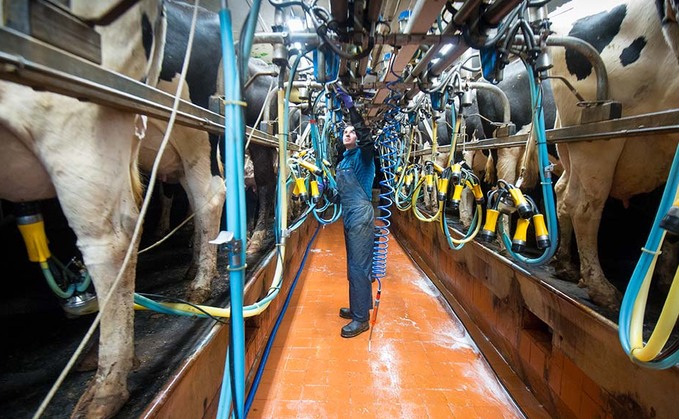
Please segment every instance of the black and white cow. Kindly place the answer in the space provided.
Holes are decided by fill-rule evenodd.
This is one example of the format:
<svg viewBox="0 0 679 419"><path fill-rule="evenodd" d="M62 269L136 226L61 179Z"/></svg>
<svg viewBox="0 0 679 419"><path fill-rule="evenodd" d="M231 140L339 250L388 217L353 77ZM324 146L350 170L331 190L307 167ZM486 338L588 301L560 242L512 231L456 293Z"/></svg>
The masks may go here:
<svg viewBox="0 0 679 419"><path fill-rule="evenodd" d="M528 132L531 126L532 118L531 97L527 73L524 65L519 59L510 63L505 69L503 80L496 85L507 97L510 107L510 120L515 125L517 132ZM494 137L498 122L502 122L504 110L495 93L484 89L477 89L475 99L470 108L466 108L462 111L466 121L466 131L469 136L479 140ZM493 150L489 153L485 170L485 179L487 183L493 184L499 179L503 179L513 184L518 178L520 169L523 164L537 169L537 162L522 162L525 147L512 147ZM553 129L556 116L556 109L549 81L543 85L543 105L546 129ZM531 189L537 182L537 171L527 174L531 178L524 178L524 184ZM479 152L470 152L465 158L469 160L483 160Z"/></svg>
<svg viewBox="0 0 679 419"><path fill-rule="evenodd" d="M194 138L185 142L184 148L190 148L193 143L196 147L187 154L191 160L182 162L185 167L187 163L192 165L190 171L183 167L186 174L195 173L194 180L182 183L189 192L192 208L197 208L196 229L194 241L194 262L187 275L193 274L197 270L197 278L189 295L193 301L203 299L209 295L209 279L215 275L215 253L207 243L218 227L219 217L218 201L223 201L215 192L219 171L215 164L217 151L220 146L218 136L210 135L212 166L208 167L205 161L206 133L193 131ZM210 95L214 94L222 83L221 66L221 42L219 34L219 18L217 13L200 8L192 55L187 77L188 95L193 103L207 108ZM255 254L262 249L273 227L273 201L275 194L275 151L271 148L252 143L249 147L249 156L253 163L253 172L258 208L254 230L248 244L248 254ZM191 5L173 1L167 1L168 31L160 87L168 91L175 91L174 78L180 73L187 42L193 10ZM270 87L275 85L275 79L270 75L277 69L258 59L249 59L247 77L254 77L248 88L242 93L247 104L245 112L246 124L251 126L255 124L262 109ZM270 115L276 116L276 105L273 101L270 105ZM206 176L196 174L210 170L210 174ZM181 170L175 170L175 174L181 174ZM255 77L258 72L266 74Z"/></svg>
<svg viewBox="0 0 679 419"><path fill-rule="evenodd" d="M133 336L133 295L138 240L132 240L139 213L138 206L141 192L137 166L138 141L135 137L135 115L52 93L41 92L12 83L0 81L0 197L13 202L26 202L58 197L67 220L77 237L77 243L100 299L101 316L98 369L95 377L77 404L74 415L89 417L112 417L128 398L127 376L131 369L134 355ZM147 79L153 83L154 73L145 74L149 60L152 43L161 16L158 1L141 1L108 26L97 28L101 35L103 66L138 80ZM75 14L86 19L95 18L112 8L118 1L100 1L74 0L70 3ZM117 287L104 306L104 299L117 281ZM130 258L125 265L126 252Z"/></svg>
<svg viewBox="0 0 679 419"><path fill-rule="evenodd" d="M464 152L464 159L481 180L484 191L495 184L500 178L514 185L521 174L523 177L522 189L528 190L531 195L541 195L541 191L534 189L539 179L537 156L532 147L526 155L526 147L522 146L483 151L477 150ZM503 80L496 85L507 97L510 110L510 119L519 134L530 132L532 125L532 114L530 88L525 66L519 59L506 66ZM504 121L504 108L496 93L483 89L476 89L471 104L463 108L462 116L465 120L467 141L474 141L494 137L499 123ZM548 80L543 87L543 105L546 129L553 129L556 116L556 109ZM463 224L469 226L472 217L473 197L470 191L465 191L460 207L460 217ZM555 149L549 158L556 162ZM556 175L560 174L559 166L556 166ZM521 172L523 166L525 171Z"/></svg>
<svg viewBox="0 0 679 419"><path fill-rule="evenodd" d="M257 204L258 208L254 230L250 238L247 250L248 254L256 254L265 248L267 243L273 238L273 219L275 203L277 177L274 170L277 159L277 150L267 146L251 143L248 149L253 164L254 174L254 180L257 190ZM269 89L272 85L273 76L266 74L276 70L275 66L271 66L261 60L251 58L248 67L249 78L259 73L265 74L255 78L244 95L248 105L246 109L246 122L249 126L253 126L265 104ZM277 106L274 99L269 104L271 117L275 119L277 114Z"/></svg>
<svg viewBox="0 0 679 419"><path fill-rule="evenodd" d="M561 244L556 260L562 264L571 261L570 248L571 235L574 230L580 261L580 276L592 300L601 306L616 307L619 301L619 292L605 277L599 262L598 233L604 204L609 196L627 202L632 196L651 191L665 182L679 137L675 134L631 139L622 138L605 141L566 143L558 145L558 152L565 172L556 184L557 204ZM571 35L591 43L599 52L607 68L611 99L623 102L623 117L679 107L679 60L678 56L679 28L676 17L676 2L658 0L654 3L643 0L610 0L602 1L574 0L556 10L552 15L552 28L557 35ZM586 99L594 101L596 82L591 65L585 58L568 49L552 48L550 52L555 63L551 73L565 76ZM561 83L553 83L553 91L562 126L579 124L581 108L577 107L575 96ZM573 270L567 266L564 271Z"/></svg>
<svg viewBox="0 0 679 419"><path fill-rule="evenodd" d="M187 194L190 206L194 213L193 259L185 276L193 280L187 293L187 300L200 304L210 296L212 279L217 275L217 248L208 242L217 237L225 195L224 180L217 164L211 165L211 140L215 145L219 140L218 136L175 124L171 134L170 141L161 158L158 175L163 182L180 183ZM219 43L219 20L216 14L199 7L191 55L182 97L201 107L208 108L210 96L217 92L220 83L221 47ZM167 27L164 52L158 88L175 95L186 52L194 6L168 0L165 4ZM148 130L140 148L139 160L140 168L150 173L168 124L163 121L150 119ZM171 205L171 201L164 204L165 210Z"/></svg>

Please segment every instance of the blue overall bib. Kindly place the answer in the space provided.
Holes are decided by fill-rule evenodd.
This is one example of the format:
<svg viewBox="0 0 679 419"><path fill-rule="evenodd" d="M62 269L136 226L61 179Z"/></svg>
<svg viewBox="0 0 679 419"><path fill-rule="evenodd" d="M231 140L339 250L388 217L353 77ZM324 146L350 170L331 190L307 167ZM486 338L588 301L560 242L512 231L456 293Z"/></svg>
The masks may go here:
<svg viewBox="0 0 679 419"><path fill-rule="evenodd" d="M342 208L347 257L347 268L349 284L349 295L350 309L353 320L364 322L369 320L369 311L372 307L372 289L371 274L374 239L374 211L371 201L358 181L353 168L336 170L337 182Z"/></svg>

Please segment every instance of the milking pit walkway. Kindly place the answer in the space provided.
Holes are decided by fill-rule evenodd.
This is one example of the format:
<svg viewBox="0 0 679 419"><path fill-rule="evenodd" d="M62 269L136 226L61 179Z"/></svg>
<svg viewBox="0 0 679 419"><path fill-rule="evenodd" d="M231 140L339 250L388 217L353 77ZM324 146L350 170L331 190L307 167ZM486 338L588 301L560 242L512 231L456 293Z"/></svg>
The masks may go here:
<svg viewBox="0 0 679 419"><path fill-rule="evenodd" d="M369 331L349 339L340 337L340 328L349 321L338 317L339 308L348 305L348 282L346 278L346 255L341 220L323 228L313 245L283 321L280 326L248 418L523 418L523 414L468 334L462 323L429 279L414 263L391 235L389 243L387 273L382 282L382 295L370 350L368 346Z"/></svg>

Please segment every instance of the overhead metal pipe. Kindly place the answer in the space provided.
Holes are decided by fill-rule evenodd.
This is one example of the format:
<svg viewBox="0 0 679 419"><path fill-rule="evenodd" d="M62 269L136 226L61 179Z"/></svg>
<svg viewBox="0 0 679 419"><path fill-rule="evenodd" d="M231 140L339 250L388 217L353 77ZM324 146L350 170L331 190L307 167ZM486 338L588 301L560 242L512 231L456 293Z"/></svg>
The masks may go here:
<svg viewBox="0 0 679 419"><path fill-rule="evenodd" d="M418 45L431 45L440 48L443 44L448 43L456 42L459 36L460 35L453 35L449 33L443 33L439 35L425 34L400 34L378 35L375 36L375 44L387 44L393 46Z"/></svg>
<svg viewBox="0 0 679 419"><path fill-rule="evenodd" d="M483 14L481 18L484 22L493 27L497 26L507 14L509 14L514 8L520 4L524 0L498 0L489 6L487 10Z"/></svg>
<svg viewBox="0 0 679 419"><path fill-rule="evenodd" d="M433 46L429 49L416 65L409 76L405 80L405 82L409 83L414 81L414 79L424 72L427 66L435 57L443 46L439 44ZM451 34L454 30L454 25L451 23L449 23L441 34L442 36Z"/></svg>
<svg viewBox="0 0 679 419"><path fill-rule="evenodd" d="M608 77L605 64L598 52L590 43L578 38L570 36L555 36L551 35L547 37L546 45L550 47L562 47L571 49L581 54L588 59L594 69L597 84L596 93L596 101L606 101L610 99L609 94L609 90ZM516 37L514 42L519 45L525 45L524 37ZM540 40L536 38L536 43Z"/></svg>
<svg viewBox="0 0 679 419"><path fill-rule="evenodd" d="M466 0L460 8L455 14L453 18L453 23L458 26L462 26L470 15L474 10L478 9L482 1L483 0Z"/></svg>
<svg viewBox="0 0 679 419"><path fill-rule="evenodd" d="M402 33L423 32L427 31L440 13L445 3L443 0L417 0L405 29ZM411 59L418 47L413 45L407 45L391 58L391 65L395 73L399 74ZM389 89L381 89L374 98L373 102L379 103L384 101L389 93ZM389 71L385 77L384 81L388 82L396 80L396 76ZM375 112L371 112L371 116L375 116Z"/></svg>
<svg viewBox="0 0 679 419"><path fill-rule="evenodd" d="M443 57L429 68L427 74L433 76L438 76L441 74L456 61L466 52L469 47L462 37L463 36L457 35L457 42L449 52Z"/></svg>
<svg viewBox="0 0 679 419"><path fill-rule="evenodd" d="M604 62L596 49L589 43L578 38L570 36L553 36L549 35L547 39L547 46L558 46L573 49L587 58L593 66L595 72L597 85L596 92L596 101L605 101L610 99L609 94L609 88L607 71Z"/></svg>
<svg viewBox="0 0 679 419"><path fill-rule="evenodd" d="M279 32L263 32L254 34L253 44L278 44L297 43L295 42L304 43L313 46L317 46L321 43L318 35L314 33Z"/></svg>
<svg viewBox="0 0 679 419"><path fill-rule="evenodd" d="M489 83L475 82L468 82L467 85L470 88L481 90L485 90L491 92L499 98L501 105L503 109L503 123L507 124L511 122L510 116L511 118L510 104L507 95L500 88L495 85Z"/></svg>
<svg viewBox="0 0 679 419"><path fill-rule="evenodd" d="M462 38L459 34L456 39L457 43L447 54L429 68L426 77L434 77L438 76L446 69L462 56L467 50L469 48ZM412 73L413 74L406 79L406 82L413 82L420 73L416 73L417 67L421 65L421 71L425 69L427 63L423 63L424 59L427 58L429 62L431 60L425 55L421 61ZM413 98L420 90L416 85L406 93L406 99L409 100Z"/></svg>
<svg viewBox="0 0 679 419"><path fill-rule="evenodd" d="M393 22L395 15L400 3L400 0L387 0L382 3L382 9L380 13L386 21L390 23ZM376 43L370 57L370 61L373 71L377 65L381 61L383 47L382 44ZM384 25L381 25L376 28L376 32L382 36L386 30L384 29ZM390 32L392 27L389 27Z"/></svg>

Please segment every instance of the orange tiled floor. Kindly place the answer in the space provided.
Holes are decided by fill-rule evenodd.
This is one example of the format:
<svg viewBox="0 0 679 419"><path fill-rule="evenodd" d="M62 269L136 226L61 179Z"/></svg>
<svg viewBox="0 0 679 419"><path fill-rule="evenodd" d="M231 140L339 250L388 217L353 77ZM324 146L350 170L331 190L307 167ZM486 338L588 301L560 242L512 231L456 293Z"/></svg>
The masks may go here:
<svg viewBox="0 0 679 419"><path fill-rule="evenodd" d="M339 308L348 304L344 242L341 221L324 228L318 235L278 333L250 413L249 418L516 418L524 417L500 383L460 322L431 283L412 262L392 237L389 243L387 276L383 281L381 302L369 352L368 347L369 331L351 339L340 338L340 329L347 321L338 317Z"/></svg>

